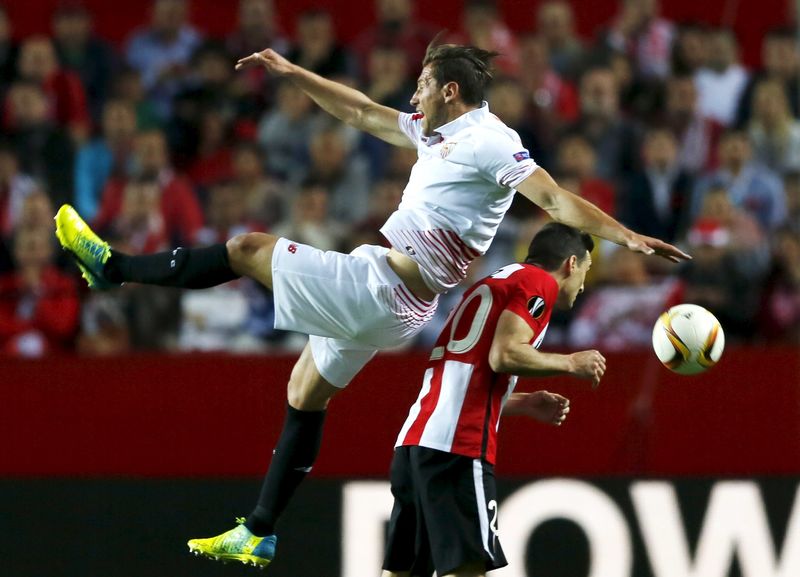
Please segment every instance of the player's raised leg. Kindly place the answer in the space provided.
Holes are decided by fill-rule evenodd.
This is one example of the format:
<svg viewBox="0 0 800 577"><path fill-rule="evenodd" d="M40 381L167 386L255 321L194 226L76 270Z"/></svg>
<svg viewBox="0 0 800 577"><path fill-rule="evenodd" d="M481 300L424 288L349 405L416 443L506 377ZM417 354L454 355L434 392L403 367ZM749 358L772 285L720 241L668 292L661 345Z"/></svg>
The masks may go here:
<svg viewBox="0 0 800 577"><path fill-rule="evenodd" d="M224 560L236 560L264 567L274 558L277 539L275 535L275 524L297 488L312 468L319 451L325 415L328 401L339 389L328 382L318 371L309 345L294 366L288 387L288 401L286 418L263 484L257 505L248 518L237 527L216 537L190 540L188 544L190 551L213 559ZM265 541L271 546L258 547Z"/></svg>
<svg viewBox="0 0 800 577"><path fill-rule="evenodd" d="M206 288L224 283L242 276L250 276L269 288L272 287L271 260L277 237L262 233L250 233L236 236L226 243L199 248L188 248L178 247L173 250L147 255L129 255L113 250L108 243L96 235L71 206L63 204L56 216L56 234L63 248L72 254L90 288L102 290L128 282L196 289Z"/></svg>

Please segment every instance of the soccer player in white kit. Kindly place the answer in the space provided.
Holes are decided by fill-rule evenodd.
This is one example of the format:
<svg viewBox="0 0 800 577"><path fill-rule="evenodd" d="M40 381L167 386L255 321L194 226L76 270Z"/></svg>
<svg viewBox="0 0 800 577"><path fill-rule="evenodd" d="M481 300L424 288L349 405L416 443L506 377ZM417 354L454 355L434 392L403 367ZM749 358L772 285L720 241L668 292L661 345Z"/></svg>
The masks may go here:
<svg viewBox="0 0 800 577"><path fill-rule="evenodd" d="M429 47L411 102L418 112L411 115L377 104L357 90L323 78L292 63L269 48L238 61L236 68L258 65L295 83L326 111L345 122L393 144L417 149L418 156L400 205L381 230L393 247L361 246L348 255L324 251L261 232L236 236L225 244L140 256L122 255L96 236L69 205L63 206L56 215L57 235L63 247L73 255L91 288L100 289L131 282L201 289L247 275L274 291L277 328L309 333L309 343L296 363L289 380L287 416L255 509L243 524L217 537L189 541L190 550L205 556L266 566L275 555L274 525L294 491L312 467L318 452L326 407L330 398L350 381L378 350L406 343L433 317L438 295L460 283L471 261L487 250L517 190L562 222L643 253L656 253L674 261L689 257L674 246L629 230L591 204L562 188L528 156L516 133L491 114L482 94L491 79L490 61L496 54L469 46L443 45Z"/></svg>
<svg viewBox="0 0 800 577"><path fill-rule="evenodd" d="M419 395L399 433L391 468L391 483L395 502L389 523L383 577L416 576L428 577L435 571L439 576L478 577L507 564L498 536L498 508L494 472L500 417L513 414L525 415L560 426L570 409L567 398L546 391L516 392L517 376L541 376L562 373L591 380L596 388L606 369L605 360L596 349L567 354L540 353L538 349L544 339L553 308L569 309L583 289L584 279L591 265L592 236L560 223L549 223L532 239L525 262L507 265L468 288L443 328L432 351Z"/></svg>

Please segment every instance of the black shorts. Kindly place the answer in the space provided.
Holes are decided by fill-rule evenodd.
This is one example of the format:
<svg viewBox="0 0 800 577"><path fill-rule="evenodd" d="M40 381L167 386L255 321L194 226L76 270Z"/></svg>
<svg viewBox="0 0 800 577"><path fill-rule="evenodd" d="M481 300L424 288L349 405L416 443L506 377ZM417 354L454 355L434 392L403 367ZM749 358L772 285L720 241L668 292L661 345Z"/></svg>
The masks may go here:
<svg viewBox="0 0 800 577"><path fill-rule="evenodd" d="M396 448L391 467L391 487L395 500L389 523L386 551L382 569L394 572L409 571L412 577L430 577L434 570L440 575L447 575L463 565L484 562L487 571L508 565L497 537L497 509L496 490L493 466L485 461L418 446L404 446Z"/></svg>

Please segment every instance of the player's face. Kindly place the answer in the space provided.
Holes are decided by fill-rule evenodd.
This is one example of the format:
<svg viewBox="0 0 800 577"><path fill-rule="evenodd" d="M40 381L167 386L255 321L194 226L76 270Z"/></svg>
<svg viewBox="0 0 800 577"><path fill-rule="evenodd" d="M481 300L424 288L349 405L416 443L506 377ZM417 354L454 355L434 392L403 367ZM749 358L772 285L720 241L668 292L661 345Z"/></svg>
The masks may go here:
<svg viewBox="0 0 800 577"><path fill-rule="evenodd" d="M423 114L422 123L422 130L424 135L428 137L432 136L436 127L446 123L446 118L443 91L434 78L430 65L427 65L422 71L418 79L416 90L410 101L411 105L415 107L416 111Z"/></svg>
<svg viewBox="0 0 800 577"><path fill-rule="evenodd" d="M591 267L592 261L590 254L587 251L584 257L580 260L572 256L567 264L569 268L569 274L562 285L558 295L556 306L561 309L571 309L578 295L584 291L584 284L586 275Z"/></svg>

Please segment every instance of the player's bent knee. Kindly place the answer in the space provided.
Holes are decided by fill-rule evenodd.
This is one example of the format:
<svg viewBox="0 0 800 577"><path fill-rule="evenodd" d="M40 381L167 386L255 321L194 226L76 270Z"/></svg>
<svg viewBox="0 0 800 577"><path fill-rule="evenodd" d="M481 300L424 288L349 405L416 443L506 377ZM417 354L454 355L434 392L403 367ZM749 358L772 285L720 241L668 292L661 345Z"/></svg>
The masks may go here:
<svg viewBox="0 0 800 577"><path fill-rule="evenodd" d="M271 255L278 237L264 233L245 233L233 237L226 242L230 267L237 273L244 276L250 276L264 282L259 273L270 272Z"/></svg>

